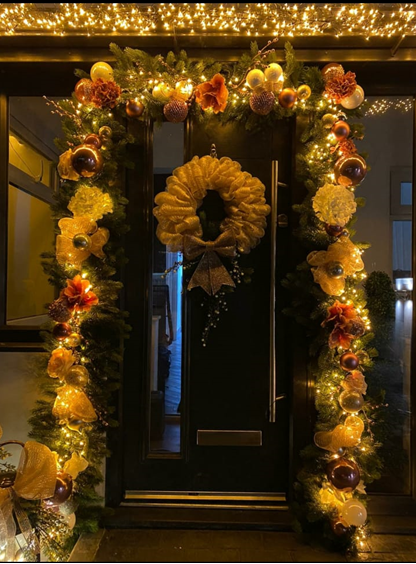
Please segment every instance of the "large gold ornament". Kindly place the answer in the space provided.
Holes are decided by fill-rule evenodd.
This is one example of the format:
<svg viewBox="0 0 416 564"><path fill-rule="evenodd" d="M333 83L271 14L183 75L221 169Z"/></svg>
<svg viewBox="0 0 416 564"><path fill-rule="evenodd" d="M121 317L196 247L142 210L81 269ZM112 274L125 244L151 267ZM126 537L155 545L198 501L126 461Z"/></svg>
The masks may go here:
<svg viewBox="0 0 416 564"><path fill-rule="evenodd" d="M77 419L87 423L95 421L97 419L97 415L89 399L83 391L70 385L65 385L57 389L57 396L53 408L52 413L60 422L65 423L73 419Z"/></svg>
<svg viewBox="0 0 416 564"><path fill-rule="evenodd" d="M74 217L78 217L83 216L88 217L95 221L101 219L106 214L113 212L113 202L109 194L96 187L83 185L79 188L71 199L68 205L68 209L73 213Z"/></svg>
<svg viewBox="0 0 416 564"><path fill-rule="evenodd" d="M313 208L320 220L329 225L345 226L349 221L356 210L356 204L354 194L349 190L343 186L328 184L324 184L317 192L313 199Z"/></svg>
<svg viewBox="0 0 416 564"><path fill-rule="evenodd" d="M74 218L64 218L59 221L58 225L61 230L61 235L57 235L56 248L56 255L58 263L63 265L68 263L79 270L84 262L91 254L102 259L106 257L102 247L108 242L109 236L109 232L107 228L98 227L95 221L87 217L78 217ZM82 239L83 245L78 244Z"/></svg>
<svg viewBox="0 0 416 564"><path fill-rule="evenodd" d="M307 258L308 263L313 267L312 271L315 282L319 284L325 293L338 296L343 293L345 285L345 278L352 275L357 272L362 270L364 266L359 249L352 243L348 237L341 237L337 242L329 246L327 251L314 251L309 254Z"/></svg>
<svg viewBox="0 0 416 564"><path fill-rule="evenodd" d="M235 238L238 252L246 254L259 243L265 232L266 217L270 212L270 207L266 204L265 187L260 180L241 170L241 165L227 157L219 159L208 156L200 158L196 156L189 162L173 171L173 176L168 178L166 191L157 195L155 199L156 206L153 212L158 221L157 234L160 241L168 247L168 251L176 252L184 250L184 237L188 235L198 237L202 236L202 226L196 212L209 190L216 190L224 201L227 218L222 221L220 228L221 232L231 230Z"/></svg>

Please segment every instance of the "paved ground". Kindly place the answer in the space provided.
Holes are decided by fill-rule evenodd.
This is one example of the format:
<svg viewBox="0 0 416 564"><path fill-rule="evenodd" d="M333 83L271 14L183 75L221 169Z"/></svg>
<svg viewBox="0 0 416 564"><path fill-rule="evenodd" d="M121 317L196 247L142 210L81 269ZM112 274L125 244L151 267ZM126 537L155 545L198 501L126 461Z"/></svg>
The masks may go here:
<svg viewBox="0 0 416 564"><path fill-rule="evenodd" d="M72 556L71 562L233 562L348 562L345 556L305 545L292 533L249 531L237 531L165 530L126 529L102 531L99 535L86 535L85 542ZM405 535L374 535L368 552L363 553L354 561L367 562L416 562L416 537Z"/></svg>

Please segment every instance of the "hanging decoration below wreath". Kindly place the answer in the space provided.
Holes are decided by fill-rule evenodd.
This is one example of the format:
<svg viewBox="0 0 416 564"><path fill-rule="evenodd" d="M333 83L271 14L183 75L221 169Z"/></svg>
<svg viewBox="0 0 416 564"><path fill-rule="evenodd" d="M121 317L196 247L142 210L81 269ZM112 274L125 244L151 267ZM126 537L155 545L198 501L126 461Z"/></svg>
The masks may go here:
<svg viewBox="0 0 416 564"><path fill-rule="evenodd" d="M190 263L197 265L187 287L188 291L199 286L210 296L216 296L223 286L236 287L235 281L220 258L232 259L242 254L247 254L258 245L265 232L267 215L271 212L265 198L265 187L261 181L247 172L242 172L240 164L227 157L217 158L214 145L211 156L195 157L189 162L173 171L173 175L167 179L166 191L155 196L156 207L153 212L158 221L157 235L161 243L167 246L167 251L183 253L185 264ZM216 191L224 202L226 217L219 225L220 234L213 240L207 240L197 211L210 189ZM236 271L234 261L232 271Z"/></svg>

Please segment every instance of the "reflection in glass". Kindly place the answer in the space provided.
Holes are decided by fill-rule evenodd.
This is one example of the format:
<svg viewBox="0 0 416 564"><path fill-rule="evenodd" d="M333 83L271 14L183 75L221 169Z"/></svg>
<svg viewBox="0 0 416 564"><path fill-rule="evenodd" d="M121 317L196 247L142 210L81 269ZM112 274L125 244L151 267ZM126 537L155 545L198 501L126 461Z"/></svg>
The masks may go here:
<svg viewBox="0 0 416 564"><path fill-rule="evenodd" d="M51 113L43 97L11 97L9 101L10 107L9 156L8 229L7 280L7 325L27 325L40 326L46 319L45 304L54 300L54 291L42 269L40 258L40 253L53 250L54 228L49 208L57 180L54 161L59 157L53 140L60 135L61 126L59 117Z"/></svg>
<svg viewBox="0 0 416 564"><path fill-rule="evenodd" d="M151 405L150 432L151 452L180 453L182 369L182 268L175 266L182 258L180 253L167 252L165 246L160 243L156 236L156 222L155 220L153 244L153 278L152 329L150 375ZM164 123L161 128L155 129L154 134L154 195L165 190L166 181L174 169L183 164L183 124Z"/></svg>
<svg viewBox="0 0 416 564"><path fill-rule="evenodd" d="M403 494L410 493L411 429L411 335L413 302L412 241L412 180L413 140L413 110L405 112L401 108L412 108L411 102L401 106L394 103L385 113L368 114L364 121L366 134L358 149L369 154L368 160L371 170L357 194L366 198L366 207L358 209L357 240L371 241L371 248L366 251L364 257L367 271L375 284L372 289L379 287L378 303L385 307L384 314L372 319L376 335L374 344L379 353L374 372L368 376L371 393L383 388L386 393L385 402L389 407L383 412L384 419L381 455L384 463L383 477L370 486L373 491ZM395 292L387 292L385 282L390 283ZM378 98L369 96L369 103L373 104Z"/></svg>

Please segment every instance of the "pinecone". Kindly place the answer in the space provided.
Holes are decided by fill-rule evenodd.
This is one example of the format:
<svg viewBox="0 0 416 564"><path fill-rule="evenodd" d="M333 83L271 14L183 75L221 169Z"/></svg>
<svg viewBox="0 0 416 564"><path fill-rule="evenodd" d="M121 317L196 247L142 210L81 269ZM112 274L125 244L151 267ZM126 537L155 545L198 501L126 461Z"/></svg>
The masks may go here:
<svg viewBox="0 0 416 564"><path fill-rule="evenodd" d="M121 94L121 89L115 82L110 80L106 81L101 78L99 78L93 82L91 86L91 101L96 107L101 108L114 108Z"/></svg>
<svg viewBox="0 0 416 564"><path fill-rule="evenodd" d="M264 91L260 93L255 93L251 95L249 103L251 108L253 112L259 115L268 115L273 108L275 101L275 96L273 92L268 91Z"/></svg>
<svg viewBox="0 0 416 564"><path fill-rule="evenodd" d="M341 140L338 144L338 147L341 153L346 156L356 153L357 153L357 149L354 143L351 139L343 139L345 140Z"/></svg>
<svg viewBox="0 0 416 564"><path fill-rule="evenodd" d="M188 107L185 102L180 100L174 99L165 105L163 109L163 113L168 121L174 123L178 123L183 122L186 118L188 114Z"/></svg>
<svg viewBox="0 0 416 564"><path fill-rule="evenodd" d="M49 307L49 315L54 321L59 322L66 322L71 318L71 314L67 307L66 301L60 298L51 303Z"/></svg>
<svg viewBox="0 0 416 564"><path fill-rule="evenodd" d="M343 75L338 75L334 76L326 82L325 91L329 98L334 99L336 103L340 103L344 99L350 96L355 92L357 85L355 78L356 75L350 71Z"/></svg>
<svg viewBox="0 0 416 564"><path fill-rule="evenodd" d="M347 333L355 337L360 337L365 334L365 324L363 320L359 317L350 320L347 325L345 329L346 329Z"/></svg>

